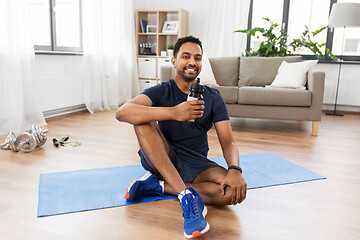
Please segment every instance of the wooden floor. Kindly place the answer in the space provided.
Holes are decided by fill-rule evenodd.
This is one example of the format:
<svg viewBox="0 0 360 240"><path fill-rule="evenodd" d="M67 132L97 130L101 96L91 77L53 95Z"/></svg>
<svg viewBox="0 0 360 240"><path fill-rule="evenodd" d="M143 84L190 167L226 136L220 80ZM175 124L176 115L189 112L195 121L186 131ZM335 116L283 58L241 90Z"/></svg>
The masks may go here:
<svg viewBox="0 0 360 240"><path fill-rule="evenodd" d="M360 115L348 115L337 117L324 115L319 127L319 137L311 137L311 122L304 122L246 119L231 119L234 134L241 155L270 152L297 164L326 176L327 180L309 182L252 190L248 190L247 199L241 205L224 207L209 206L207 220L211 226L210 231L199 239L253 239L257 240L270 239L302 239L335 239L339 240L360 239ZM183 220L177 199L120 207L40 218L36 218L37 210L39 175L45 173L130 165L139 164L137 140L130 125L117 122L114 117L115 111L91 114L84 112L48 120L49 138L71 135L79 139L82 143L81 147L56 149L49 140L43 147L31 153L15 153L10 151L0 150L0 239L183 239ZM209 135L210 150L209 157L221 157L221 150L214 130L210 130ZM1 143L6 136L0 136Z"/></svg>

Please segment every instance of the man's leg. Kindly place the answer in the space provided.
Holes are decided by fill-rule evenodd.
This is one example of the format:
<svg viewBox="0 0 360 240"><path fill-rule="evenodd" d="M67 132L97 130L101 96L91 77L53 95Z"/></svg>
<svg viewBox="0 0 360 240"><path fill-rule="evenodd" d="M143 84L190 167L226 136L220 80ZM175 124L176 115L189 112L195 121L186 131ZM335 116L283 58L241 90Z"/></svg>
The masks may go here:
<svg viewBox="0 0 360 240"><path fill-rule="evenodd" d="M171 188L173 192L177 192L179 193L185 189L186 187L183 181L175 167L169 157L169 147L167 142L161 131L158 126L156 122L152 122L144 124L134 126L135 132L137 136L141 150L146 162L150 167L159 172Z"/></svg>
<svg viewBox="0 0 360 240"><path fill-rule="evenodd" d="M215 167L206 170L199 175L192 183L186 183L186 187L192 187L199 192L205 203L217 205L231 205L232 196L231 187L226 187L225 195L222 194L222 190L220 186L221 182L227 173L227 170L221 167ZM165 193L172 194L174 192L171 186L165 182Z"/></svg>
<svg viewBox="0 0 360 240"><path fill-rule="evenodd" d="M177 195L180 201L180 205L183 211L184 221L184 233L185 237L190 238L196 237L206 233L209 230L210 226L205 219L205 217L207 210L202 199L194 189L186 189L186 186L174 165L169 156L170 150L169 146L158 126L155 122L134 126L144 160L150 168L160 173L167 183L168 186L171 186L171 194ZM131 188L132 182L128 188L136 190L135 183L139 180L135 180L134 184ZM192 209L198 209L198 214L192 214Z"/></svg>

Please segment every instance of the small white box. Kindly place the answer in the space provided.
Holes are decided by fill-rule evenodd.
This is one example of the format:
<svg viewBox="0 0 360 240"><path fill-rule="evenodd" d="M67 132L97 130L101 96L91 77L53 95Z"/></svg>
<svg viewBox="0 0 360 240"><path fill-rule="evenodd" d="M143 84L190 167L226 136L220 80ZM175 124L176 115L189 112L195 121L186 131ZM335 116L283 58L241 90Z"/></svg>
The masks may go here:
<svg viewBox="0 0 360 240"><path fill-rule="evenodd" d="M150 80L144 79L140 79L139 81L139 85L140 93L144 91L147 87L148 88L152 86L155 86L157 84L157 80Z"/></svg>
<svg viewBox="0 0 360 240"><path fill-rule="evenodd" d="M156 79L156 58L138 58L138 68L139 78L143 78Z"/></svg>
<svg viewBox="0 0 360 240"><path fill-rule="evenodd" d="M158 79L160 79L160 75L161 71L160 72L161 66L170 66L172 65L171 62L170 58L159 58L158 61Z"/></svg>

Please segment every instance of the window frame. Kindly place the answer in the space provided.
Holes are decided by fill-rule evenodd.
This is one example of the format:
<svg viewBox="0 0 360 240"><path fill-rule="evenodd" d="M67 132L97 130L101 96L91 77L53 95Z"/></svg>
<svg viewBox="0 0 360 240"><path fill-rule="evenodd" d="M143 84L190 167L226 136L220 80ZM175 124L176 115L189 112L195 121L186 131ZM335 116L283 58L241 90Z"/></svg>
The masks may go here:
<svg viewBox="0 0 360 240"><path fill-rule="evenodd" d="M282 27L285 31L287 33L289 15L290 3L291 0L283 0L283 15L281 25ZM333 43L334 32L334 28L328 28L327 27L326 47L331 51L332 51ZM342 58L344 62L350 62L354 63L355 62L359 62L360 64L360 55L348 55L344 56L338 55L334 55L338 58L340 57ZM248 19L248 30L252 28L252 22L253 4L254 0L250 0L250 3ZM304 60L313 60L318 59L314 56L316 55L306 54L300 54ZM246 50L250 52L251 36L247 36L246 46ZM325 58L319 61L320 62L336 62L330 58L327 54L325 54ZM331 11L332 10L333 4L337 3L337 0L329 0L330 7L329 12L329 16Z"/></svg>
<svg viewBox="0 0 360 240"><path fill-rule="evenodd" d="M56 15L54 10L55 6L55 0L48 0L49 2L50 23L50 27L51 41L50 40L51 45L36 45L34 44L35 53L38 54L82 54L83 50L82 28L82 0L79 0L79 24L80 42L80 46L78 47L65 47L61 46L61 47L56 45Z"/></svg>

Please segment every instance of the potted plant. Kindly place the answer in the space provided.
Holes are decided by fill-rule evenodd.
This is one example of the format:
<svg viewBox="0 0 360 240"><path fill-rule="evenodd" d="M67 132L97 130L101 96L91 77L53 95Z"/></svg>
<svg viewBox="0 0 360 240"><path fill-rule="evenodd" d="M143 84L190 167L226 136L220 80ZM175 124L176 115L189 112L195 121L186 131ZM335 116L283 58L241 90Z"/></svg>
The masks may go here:
<svg viewBox="0 0 360 240"><path fill-rule="evenodd" d="M320 43L313 40L315 36L327 28L326 26L320 28L315 31L311 32L307 26L305 26L305 30L299 38L294 39L289 43L287 43L287 35L285 31L279 27L280 25L272 21L268 18L262 18L270 24L270 28L263 28L257 27L250 29L236 30L235 32L245 33L249 35L253 36L260 40L260 35L266 39L261 42L257 50L250 49L250 51L246 51L244 55L249 56L270 57L277 56L285 56L298 55L302 50L307 49L311 50L319 60L324 58L325 52L332 60L337 60L337 59L330 50L325 47L326 43Z"/></svg>
<svg viewBox="0 0 360 240"><path fill-rule="evenodd" d="M173 55L174 44L169 44L167 47L167 53L169 57L172 57Z"/></svg>

